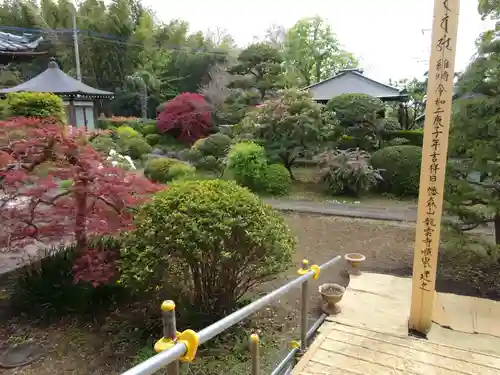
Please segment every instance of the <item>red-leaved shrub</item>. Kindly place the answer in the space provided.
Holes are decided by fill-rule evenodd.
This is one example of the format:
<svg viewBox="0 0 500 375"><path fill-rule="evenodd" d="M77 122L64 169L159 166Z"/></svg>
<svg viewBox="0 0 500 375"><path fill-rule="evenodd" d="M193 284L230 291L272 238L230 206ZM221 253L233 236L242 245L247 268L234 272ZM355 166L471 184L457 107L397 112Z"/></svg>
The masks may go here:
<svg viewBox="0 0 500 375"><path fill-rule="evenodd" d="M194 93L182 93L165 104L162 112L158 115L157 122L158 129L163 133L169 133L179 140L188 144L194 143L195 141L208 135L212 125L212 119L210 107L202 95Z"/></svg>
<svg viewBox="0 0 500 375"><path fill-rule="evenodd" d="M122 231L132 229L133 209L162 187L135 173L111 166L88 143L87 134L74 128L63 126L53 119L16 118L0 122L0 151L3 160L0 166L0 248L21 249L31 242L36 241L47 244L63 241L74 241L83 258L101 261L104 267L98 267L94 263L80 261L75 280L85 280L97 284L108 278L100 273L103 269L109 273L110 269L104 265L110 258L104 255L96 256L95 251L88 254L90 237L97 235L115 235ZM100 272L91 272L98 268Z"/></svg>

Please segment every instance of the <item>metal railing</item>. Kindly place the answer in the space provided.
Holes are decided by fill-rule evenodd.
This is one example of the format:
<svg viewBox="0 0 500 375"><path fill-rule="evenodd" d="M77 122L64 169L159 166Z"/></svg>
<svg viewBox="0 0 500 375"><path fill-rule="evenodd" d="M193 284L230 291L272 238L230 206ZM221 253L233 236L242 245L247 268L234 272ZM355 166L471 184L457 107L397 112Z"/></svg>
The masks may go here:
<svg viewBox="0 0 500 375"><path fill-rule="evenodd" d="M300 285L302 289L301 298L300 345L292 349L288 354L277 366L271 375L279 375L285 370L284 374L288 374L296 354L303 352L307 349L308 342L325 319L327 315L322 315L308 331L308 299L309 295L308 280L312 279L318 279L321 271L326 269L339 261L341 257L340 255L321 265L309 265L308 260L303 260L301 269L298 271L300 276L261 298L240 309L196 333L190 329L180 333L176 331L175 314L175 304L171 301L165 301L162 305L163 327L163 338L156 343L155 348L158 354L126 371L121 375L150 375L167 366L167 375L179 375L179 360L190 363L194 360L198 346L205 343L226 330L275 301L292 289ZM252 375L259 375L259 341L258 336L251 336Z"/></svg>

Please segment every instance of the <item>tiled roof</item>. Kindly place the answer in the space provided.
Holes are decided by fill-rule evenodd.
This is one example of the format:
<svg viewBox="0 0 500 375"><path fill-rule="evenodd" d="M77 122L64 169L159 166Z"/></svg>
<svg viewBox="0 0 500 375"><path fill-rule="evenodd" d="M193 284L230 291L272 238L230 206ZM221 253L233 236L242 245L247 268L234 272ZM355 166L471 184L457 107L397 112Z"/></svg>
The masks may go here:
<svg viewBox="0 0 500 375"><path fill-rule="evenodd" d="M27 35L20 36L4 32L0 32L0 52L27 52L32 51L37 48L40 43L43 39L42 37L35 39L31 38Z"/></svg>
<svg viewBox="0 0 500 375"><path fill-rule="evenodd" d="M364 93L375 97L387 99L394 98L400 98L406 96L399 89L376 81L367 77L358 69L344 69L336 75L312 85L306 88L315 100L329 100L336 96L351 93Z"/></svg>
<svg viewBox="0 0 500 375"><path fill-rule="evenodd" d="M96 89L87 85L82 82L71 77L62 71L54 59L51 59L49 63L48 68L37 76L17 86L0 90L0 94L5 94L11 92L50 92L58 95L79 96L98 98L111 98L114 94L111 92Z"/></svg>

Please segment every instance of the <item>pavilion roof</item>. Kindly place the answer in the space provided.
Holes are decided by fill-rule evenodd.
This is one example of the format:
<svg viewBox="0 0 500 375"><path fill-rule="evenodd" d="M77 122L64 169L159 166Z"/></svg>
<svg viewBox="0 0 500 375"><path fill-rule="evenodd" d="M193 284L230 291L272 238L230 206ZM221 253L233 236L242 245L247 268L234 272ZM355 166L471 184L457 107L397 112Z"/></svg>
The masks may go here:
<svg viewBox="0 0 500 375"><path fill-rule="evenodd" d="M56 61L52 58L50 61L47 69L35 77L17 86L0 90L0 94L4 94L12 92L49 92L61 96L76 98L80 97L90 99L111 98L115 95L111 92L100 90L87 85L63 72L59 67Z"/></svg>

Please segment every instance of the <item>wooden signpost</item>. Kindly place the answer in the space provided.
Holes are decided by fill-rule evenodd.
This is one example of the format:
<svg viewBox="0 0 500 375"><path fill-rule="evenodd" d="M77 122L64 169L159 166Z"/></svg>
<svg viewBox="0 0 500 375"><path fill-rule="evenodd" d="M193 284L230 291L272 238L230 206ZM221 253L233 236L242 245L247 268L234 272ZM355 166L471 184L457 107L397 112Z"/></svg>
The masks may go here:
<svg viewBox="0 0 500 375"><path fill-rule="evenodd" d="M435 295L436 273L440 235L445 177L454 75L455 53L457 42L457 34L460 0L434 0L434 16L432 32L432 40L427 93L419 197L413 271L411 308L409 322L409 329L425 334L431 329Z"/></svg>

